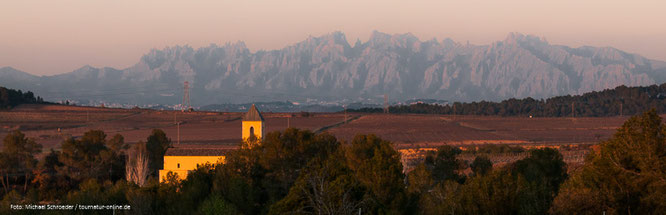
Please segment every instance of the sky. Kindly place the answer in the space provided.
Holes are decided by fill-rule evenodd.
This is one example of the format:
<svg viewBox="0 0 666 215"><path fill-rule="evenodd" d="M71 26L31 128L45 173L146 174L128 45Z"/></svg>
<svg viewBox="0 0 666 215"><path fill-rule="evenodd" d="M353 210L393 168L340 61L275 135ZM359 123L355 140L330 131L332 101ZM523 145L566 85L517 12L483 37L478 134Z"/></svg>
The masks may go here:
<svg viewBox="0 0 666 215"><path fill-rule="evenodd" d="M358 39L366 42L373 30L391 34L411 33L423 40L450 38L457 42L481 45L504 39L511 31L545 38L549 43L574 47L586 45L605 47L609 46L654 59L666 61L666 1L660 0L538 0L412 0L408 1L382 0L244 0L229 1L225 0L45 0L0 0L0 67L10 66L35 75L51 75L70 72L83 66L126 68L136 64L142 55L155 48L159 49L177 45L188 45L194 48L243 40L251 51L278 49L303 40L310 36L318 36L337 31L343 32L351 44Z"/></svg>

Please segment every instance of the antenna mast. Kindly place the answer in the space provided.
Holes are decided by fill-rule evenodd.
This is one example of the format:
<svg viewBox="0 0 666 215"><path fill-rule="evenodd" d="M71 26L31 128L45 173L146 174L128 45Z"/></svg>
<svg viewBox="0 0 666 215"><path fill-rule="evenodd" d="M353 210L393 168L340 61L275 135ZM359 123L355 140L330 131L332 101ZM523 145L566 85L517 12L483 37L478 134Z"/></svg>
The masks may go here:
<svg viewBox="0 0 666 215"><path fill-rule="evenodd" d="M184 83L184 95L183 100L181 105L182 109L183 112L187 110L188 112L191 108L189 90L189 83L190 82L186 81Z"/></svg>

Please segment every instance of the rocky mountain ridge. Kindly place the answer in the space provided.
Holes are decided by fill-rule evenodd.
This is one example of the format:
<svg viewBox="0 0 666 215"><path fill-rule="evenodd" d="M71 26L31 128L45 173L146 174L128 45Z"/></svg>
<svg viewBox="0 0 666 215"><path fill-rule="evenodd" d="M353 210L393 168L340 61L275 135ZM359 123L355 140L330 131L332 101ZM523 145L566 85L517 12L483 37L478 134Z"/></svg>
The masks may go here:
<svg viewBox="0 0 666 215"><path fill-rule="evenodd" d="M70 73L52 76L35 76L7 67L0 69L0 85L21 89L28 89L52 101L68 99L86 102L96 101L141 104L176 104L182 101L183 81L189 81L192 103L198 105L268 101L382 102L384 94L388 94L392 101L421 98L461 101L497 100L527 97L542 98L560 95L577 94L611 88L621 85L642 86L666 82L666 63L608 47L600 48L587 46L576 48L550 44L544 39L535 36L511 33L503 40L487 45L460 44L449 39L422 41L410 33L391 35L375 31L367 42L356 41L352 46L342 32L336 32L318 37L310 37L303 41L278 50L251 52L243 42L229 43L222 46L215 45L194 49L188 46L178 46L152 50L141 58L138 63L128 69L98 68L86 66Z"/></svg>

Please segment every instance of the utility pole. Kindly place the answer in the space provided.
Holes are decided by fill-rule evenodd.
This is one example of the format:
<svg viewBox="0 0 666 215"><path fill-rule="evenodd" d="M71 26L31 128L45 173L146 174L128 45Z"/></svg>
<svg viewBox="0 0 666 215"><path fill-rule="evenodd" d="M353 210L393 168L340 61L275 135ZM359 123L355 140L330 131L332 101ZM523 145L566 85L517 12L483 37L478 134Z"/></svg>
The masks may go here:
<svg viewBox="0 0 666 215"><path fill-rule="evenodd" d="M89 122L90 121L89 118L89 110L85 111L87 112L87 120L85 121Z"/></svg>
<svg viewBox="0 0 666 215"><path fill-rule="evenodd" d="M575 118L574 106L575 102L572 102L572 118Z"/></svg>
<svg viewBox="0 0 666 215"><path fill-rule="evenodd" d="M388 95L386 94L384 94L384 113L389 113Z"/></svg>
<svg viewBox="0 0 666 215"><path fill-rule="evenodd" d="M344 124L348 123L347 122L347 109L346 105L343 105L344 111Z"/></svg>
<svg viewBox="0 0 666 215"><path fill-rule="evenodd" d="M290 114L287 118L287 124L288 122L287 128L290 128L290 120L292 115Z"/></svg>
<svg viewBox="0 0 666 215"><path fill-rule="evenodd" d="M621 102L620 107L620 117L624 116L623 115L623 105Z"/></svg>
<svg viewBox="0 0 666 215"><path fill-rule="evenodd" d="M176 115L177 117L177 111L174 111L174 124L177 125L177 144L180 144L180 124L181 123L177 122Z"/></svg>

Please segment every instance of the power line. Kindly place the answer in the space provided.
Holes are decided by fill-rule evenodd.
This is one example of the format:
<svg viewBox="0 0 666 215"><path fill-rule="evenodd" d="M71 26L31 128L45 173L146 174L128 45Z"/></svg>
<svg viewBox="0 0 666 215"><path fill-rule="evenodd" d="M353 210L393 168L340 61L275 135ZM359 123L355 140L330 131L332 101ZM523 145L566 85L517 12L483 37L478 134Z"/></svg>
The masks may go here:
<svg viewBox="0 0 666 215"><path fill-rule="evenodd" d="M136 89L144 89L153 88L148 90L155 90L154 88L159 89L171 89L171 87L165 84L158 84L160 85L152 86L148 86L126 87L121 88L105 89L92 89L94 90L87 89L75 90L57 91L53 91L49 90L39 94L65 94L69 95L74 94L98 93L102 93L118 91L122 91Z"/></svg>
<svg viewBox="0 0 666 215"><path fill-rule="evenodd" d="M102 97L107 96L128 95L141 93L158 92L171 92L175 93L180 89L176 88L173 88L165 84L161 84L157 85L153 85L130 87L108 89L84 90L76 90L54 91L49 90L39 93L51 97ZM305 94L301 92L288 92L276 89L250 89L254 92L266 93L269 95L246 94L247 90L241 92L230 89L221 89L222 93L215 93L218 95L225 95L235 97L240 96L250 98L261 98L275 100L303 99L305 98L316 97L320 99L336 99L338 100L347 99L346 97L331 95L321 95ZM130 91L128 90L141 89L138 91Z"/></svg>
<svg viewBox="0 0 666 215"><path fill-rule="evenodd" d="M84 95L74 95L77 96L96 97L116 96L119 95L129 95L141 93L154 92L165 92L170 91L175 93L178 90L176 89L165 89L161 90L154 90L136 91L132 92L114 93L102 94ZM64 97L75 97L73 96L61 96Z"/></svg>

